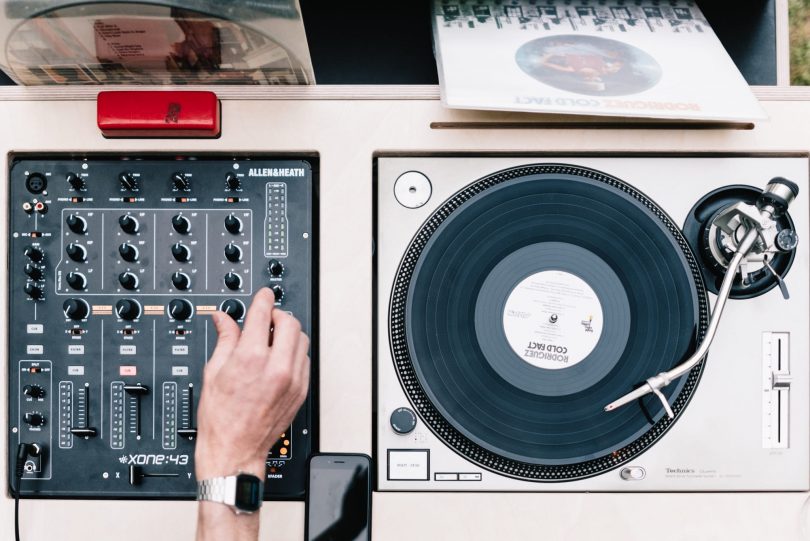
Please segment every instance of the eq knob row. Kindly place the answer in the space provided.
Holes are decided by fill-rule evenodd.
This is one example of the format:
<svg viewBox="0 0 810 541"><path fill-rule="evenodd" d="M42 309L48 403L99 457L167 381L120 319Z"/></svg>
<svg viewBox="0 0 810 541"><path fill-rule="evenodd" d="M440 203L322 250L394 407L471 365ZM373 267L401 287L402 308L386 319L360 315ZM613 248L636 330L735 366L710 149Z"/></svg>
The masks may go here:
<svg viewBox="0 0 810 541"><path fill-rule="evenodd" d="M191 186L189 178L185 174L178 172L174 172L170 178L174 190L181 191L190 191ZM122 189L129 191L134 191L138 189L138 178L131 172L126 171L119 174L119 179ZM66 180L72 188L77 191L82 191L86 189L86 183L84 179L76 173L71 172L66 175ZM230 191L241 190L241 181L235 173L230 172L226 174L226 189ZM40 189L38 185L34 185L30 184L29 190L39 193L44 192L44 187ZM35 173L30 176L43 176L39 173Z"/></svg>
<svg viewBox="0 0 810 541"><path fill-rule="evenodd" d="M66 318L77 321L86 319L91 313L90 305L84 299L72 298L63 302L63 311ZM135 299L120 299L115 306L115 313L120 319L131 321L139 318L142 313L141 305ZM168 306L168 313L174 320L185 321L193 315L193 305L185 299L172 299ZM228 299L221 304L220 310L226 313L236 320L241 319L245 313L245 306L241 301L234 299Z"/></svg>

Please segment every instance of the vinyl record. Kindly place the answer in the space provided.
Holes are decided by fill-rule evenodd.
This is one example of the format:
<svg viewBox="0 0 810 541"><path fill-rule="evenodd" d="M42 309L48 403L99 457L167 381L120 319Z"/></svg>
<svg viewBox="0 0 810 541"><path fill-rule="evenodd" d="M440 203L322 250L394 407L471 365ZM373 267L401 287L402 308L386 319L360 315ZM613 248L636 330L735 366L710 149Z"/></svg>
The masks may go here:
<svg viewBox="0 0 810 541"><path fill-rule="evenodd" d="M650 396L611 413L604 412L605 405L690 356L706 328L708 305L699 267L679 229L659 206L624 182L596 171L570 165L544 164L509 169L474 182L446 201L424 224L411 243L396 276L390 307L390 336L395 364L403 387L424 422L451 448L475 463L508 476L536 481L564 481L596 475L626 462L654 444L672 424L659 401ZM697 386L703 364L662 391L678 418Z"/></svg>

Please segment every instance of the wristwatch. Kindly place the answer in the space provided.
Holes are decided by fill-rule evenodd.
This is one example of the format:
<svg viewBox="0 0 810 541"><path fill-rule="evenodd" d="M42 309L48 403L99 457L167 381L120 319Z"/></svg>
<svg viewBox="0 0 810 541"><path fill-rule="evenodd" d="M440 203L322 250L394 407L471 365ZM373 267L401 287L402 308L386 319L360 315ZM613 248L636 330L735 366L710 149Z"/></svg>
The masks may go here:
<svg viewBox="0 0 810 541"><path fill-rule="evenodd" d="M237 514L250 514L260 509L262 504L263 488L263 481L257 476L239 471L236 475L215 478L198 481L197 500L222 503L228 506Z"/></svg>

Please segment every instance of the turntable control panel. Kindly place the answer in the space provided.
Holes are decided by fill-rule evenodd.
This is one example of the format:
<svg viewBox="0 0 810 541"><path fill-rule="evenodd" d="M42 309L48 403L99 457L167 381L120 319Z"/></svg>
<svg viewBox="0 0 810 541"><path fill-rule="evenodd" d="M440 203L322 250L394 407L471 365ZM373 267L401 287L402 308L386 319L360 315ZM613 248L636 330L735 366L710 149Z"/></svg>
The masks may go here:
<svg viewBox="0 0 810 541"><path fill-rule="evenodd" d="M220 309L241 324L255 291L269 286L276 295L276 307L296 315L306 332L314 334L311 314L315 293L315 182L311 160L294 159L192 157L16 156L10 161L10 187L8 355L9 399L9 471L13 473L17 446L21 443L37 444L42 451L27 460L20 493L24 496L139 498L182 498L196 495L193 460L203 368L217 340L209 314ZM311 395L267 457L266 498L295 498L303 496L306 460L314 445Z"/></svg>

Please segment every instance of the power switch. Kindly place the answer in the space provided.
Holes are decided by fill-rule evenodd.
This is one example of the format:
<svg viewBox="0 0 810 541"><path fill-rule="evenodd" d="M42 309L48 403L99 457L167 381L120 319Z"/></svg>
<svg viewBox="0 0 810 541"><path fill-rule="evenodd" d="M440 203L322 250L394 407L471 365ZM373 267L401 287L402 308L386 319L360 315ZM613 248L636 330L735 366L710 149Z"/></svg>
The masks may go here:
<svg viewBox="0 0 810 541"><path fill-rule="evenodd" d="M778 332L764 332L763 338L762 382L763 425L763 448L789 448L790 389L793 379L790 369L790 333Z"/></svg>

